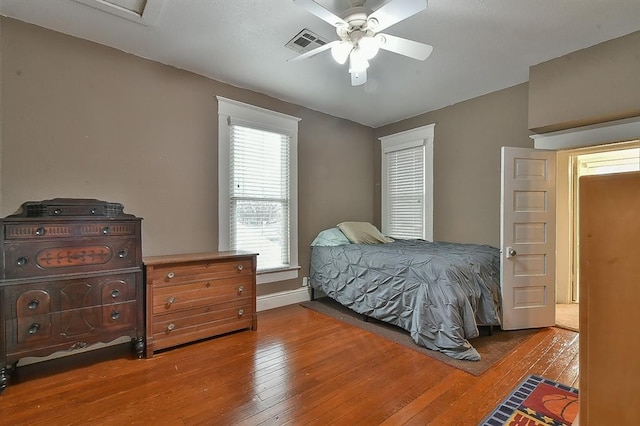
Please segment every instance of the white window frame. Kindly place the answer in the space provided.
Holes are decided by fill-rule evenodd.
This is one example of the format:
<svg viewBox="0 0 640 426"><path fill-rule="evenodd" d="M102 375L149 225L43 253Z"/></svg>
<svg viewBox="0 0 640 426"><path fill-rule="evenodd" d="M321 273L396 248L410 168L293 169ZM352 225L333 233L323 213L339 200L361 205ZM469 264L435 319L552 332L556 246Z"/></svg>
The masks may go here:
<svg viewBox="0 0 640 426"><path fill-rule="evenodd" d="M257 272L257 284L297 279L300 268L298 264L298 179L297 164L298 126L299 118L222 97L217 95L218 107L218 202L219 250L225 251L230 250L230 128L232 123L263 130L287 135L290 139L290 183L290 263L288 268Z"/></svg>
<svg viewBox="0 0 640 426"><path fill-rule="evenodd" d="M386 153L406 149L419 146L424 146L424 180L424 222L422 239L433 241L433 159L434 131L435 123L380 138L382 146L382 175L381 179L382 185L382 233L387 235L389 228L389 213L386 206L389 195L386 185L389 166Z"/></svg>

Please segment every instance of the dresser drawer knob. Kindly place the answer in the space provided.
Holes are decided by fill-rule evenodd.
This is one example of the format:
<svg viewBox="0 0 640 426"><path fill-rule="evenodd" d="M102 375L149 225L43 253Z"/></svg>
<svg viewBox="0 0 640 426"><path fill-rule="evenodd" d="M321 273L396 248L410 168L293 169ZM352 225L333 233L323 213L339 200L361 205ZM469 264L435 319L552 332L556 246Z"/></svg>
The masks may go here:
<svg viewBox="0 0 640 426"><path fill-rule="evenodd" d="M241 264L239 264L238 266L237 264L237 269L238 271L242 271L244 268L245 267Z"/></svg>
<svg viewBox="0 0 640 426"><path fill-rule="evenodd" d="M111 233L111 228L107 226L102 228L102 234L107 235Z"/></svg>
<svg viewBox="0 0 640 426"><path fill-rule="evenodd" d="M92 208L90 211L91 216L92 215L95 215L97 213L97 209L96 208Z"/></svg>
<svg viewBox="0 0 640 426"><path fill-rule="evenodd" d="M38 332L41 327L42 326L38 323L35 323L31 325L27 331L28 331L28 334L33 335L34 335Z"/></svg>
<svg viewBox="0 0 640 426"><path fill-rule="evenodd" d="M32 310L36 309L39 305L39 300L35 299L29 302L27 306L28 308L28 309Z"/></svg>
<svg viewBox="0 0 640 426"><path fill-rule="evenodd" d="M118 311L113 311L111 314L111 319L113 320L117 320L120 316L120 312Z"/></svg>
<svg viewBox="0 0 640 426"><path fill-rule="evenodd" d="M118 252L118 257L122 259L126 258L128 256L128 252L126 249Z"/></svg>
<svg viewBox="0 0 640 426"><path fill-rule="evenodd" d="M46 231L46 229L42 227L38 227L35 232L37 236L41 236L45 235Z"/></svg>
<svg viewBox="0 0 640 426"><path fill-rule="evenodd" d="M30 260L26 257L21 257L17 259L16 262L18 266L22 266L26 265L29 261Z"/></svg>
<svg viewBox="0 0 640 426"><path fill-rule="evenodd" d="M177 301L176 297L169 297L171 298L167 299L167 304L170 305L174 304Z"/></svg>
<svg viewBox="0 0 640 426"><path fill-rule="evenodd" d="M238 316L240 317L244 315L244 311L243 309L239 309L238 312Z"/></svg>
<svg viewBox="0 0 640 426"><path fill-rule="evenodd" d="M62 213L61 209L55 209L53 212L54 215L60 215Z"/></svg>
<svg viewBox="0 0 640 426"><path fill-rule="evenodd" d="M114 289L111 293L111 297L114 299L116 299L120 294L120 293L119 289Z"/></svg>
<svg viewBox="0 0 640 426"><path fill-rule="evenodd" d="M169 279L173 279L175 277L175 273L174 272L170 272L167 274L167 278Z"/></svg>
<svg viewBox="0 0 640 426"><path fill-rule="evenodd" d="M238 289L238 294L242 294L244 291L244 287L242 286L238 286L237 291Z"/></svg>
<svg viewBox="0 0 640 426"><path fill-rule="evenodd" d="M172 331L175 329L175 325L174 323L170 323L167 327L167 331L171 332Z"/></svg>

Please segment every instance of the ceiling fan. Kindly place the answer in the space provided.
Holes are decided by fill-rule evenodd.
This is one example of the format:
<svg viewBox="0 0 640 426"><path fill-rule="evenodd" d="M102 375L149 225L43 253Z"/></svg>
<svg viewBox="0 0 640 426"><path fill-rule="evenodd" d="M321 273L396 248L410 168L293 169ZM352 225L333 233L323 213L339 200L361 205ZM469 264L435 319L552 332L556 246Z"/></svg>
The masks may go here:
<svg viewBox="0 0 640 426"><path fill-rule="evenodd" d="M293 61L304 59L330 49L333 57L340 64L344 64L349 59L349 70L353 87L365 83L367 78L366 70L369 66L369 61L382 49L413 58L419 60L424 60L431 54L433 47L429 45L379 32L427 8L427 0L392 0L372 12L365 7L365 0L349 0L350 7L339 17L313 0L292 0L326 22L336 27L336 32L340 39L326 44L291 59Z"/></svg>

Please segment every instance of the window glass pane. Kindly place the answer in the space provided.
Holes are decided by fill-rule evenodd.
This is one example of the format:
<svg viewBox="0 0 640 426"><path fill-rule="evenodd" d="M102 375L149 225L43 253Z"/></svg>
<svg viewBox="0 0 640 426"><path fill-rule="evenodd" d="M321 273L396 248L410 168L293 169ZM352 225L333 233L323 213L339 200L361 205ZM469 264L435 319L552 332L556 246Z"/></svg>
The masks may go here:
<svg viewBox="0 0 640 426"><path fill-rule="evenodd" d="M289 218L289 136L236 125L231 125L230 172L230 231L231 248L237 250L245 250L258 252L258 270L265 270L281 268L289 266Z"/></svg>
<svg viewBox="0 0 640 426"><path fill-rule="evenodd" d="M261 269L270 269L288 266L288 211L286 203L240 199L232 200L231 209L231 238L235 245L234 249L253 251L259 253L258 259Z"/></svg>
<svg viewBox="0 0 640 426"><path fill-rule="evenodd" d="M387 201L388 223L387 232L390 236L398 238L423 238L424 232L424 145L412 148L386 153L388 166L386 183L388 196Z"/></svg>

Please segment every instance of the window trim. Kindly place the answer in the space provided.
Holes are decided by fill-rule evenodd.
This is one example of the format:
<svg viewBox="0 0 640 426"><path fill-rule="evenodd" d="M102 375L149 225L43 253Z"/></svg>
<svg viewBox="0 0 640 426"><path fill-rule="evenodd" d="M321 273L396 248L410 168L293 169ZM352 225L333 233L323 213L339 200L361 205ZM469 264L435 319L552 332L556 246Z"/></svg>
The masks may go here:
<svg viewBox="0 0 640 426"><path fill-rule="evenodd" d="M387 176L388 168L387 153L404 149L420 146L424 146L424 176L425 180L424 185L424 221L423 234L422 238L429 241L433 241L433 159L434 133L435 123L386 136L380 138L382 158L381 167L381 210L382 232L386 235L388 231L388 213L386 205L388 197L388 190L385 184Z"/></svg>
<svg viewBox="0 0 640 426"><path fill-rule="evenodd" d="M297 162L298 126L299 118L225 98L220 96L216 96L218 104L218 249L222 251L230 250L230 217L229 213L230 203L229 183L230 177L230 127L232 123L267 131L284 134L290 137L290 162L289 166L290 214L290 263L288 268L263 271L257 273L257 284L297 279L300 268L298 260L298 166Z"/></svg>

